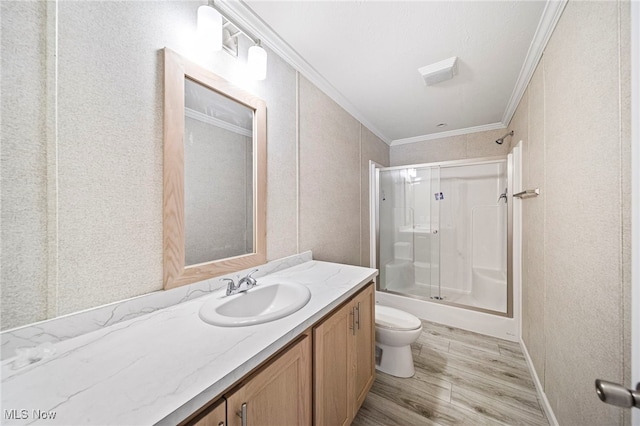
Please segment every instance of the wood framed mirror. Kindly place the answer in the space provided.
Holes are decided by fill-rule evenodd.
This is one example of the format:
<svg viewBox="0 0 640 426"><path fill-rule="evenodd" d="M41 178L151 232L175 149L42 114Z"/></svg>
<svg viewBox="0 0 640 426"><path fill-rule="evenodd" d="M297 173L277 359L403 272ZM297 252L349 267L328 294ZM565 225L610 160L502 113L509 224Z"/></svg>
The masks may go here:
<svg viewBox="0 0 640 426"><path fill-rule="evenodd" d="M189 61L172 50L164 48L164 154L163 177L163 241L164 289L169 289L266 263L266 105L264 101L239 88L208 70Z"/></svg>

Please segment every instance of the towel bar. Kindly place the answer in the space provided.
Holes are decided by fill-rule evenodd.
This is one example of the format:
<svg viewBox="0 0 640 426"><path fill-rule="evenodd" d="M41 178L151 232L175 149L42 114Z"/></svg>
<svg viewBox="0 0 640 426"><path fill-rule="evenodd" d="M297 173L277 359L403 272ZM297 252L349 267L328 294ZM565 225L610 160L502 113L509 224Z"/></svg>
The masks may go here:
<svg viewBox="0 0 640 426"><path fill-rule="evenodd" d="M515 194L513 194L513 197L520 198L520 199L527 198L535 197L541 194L539 188L534 188L536 189L532 189L519 192Z"/></svg>

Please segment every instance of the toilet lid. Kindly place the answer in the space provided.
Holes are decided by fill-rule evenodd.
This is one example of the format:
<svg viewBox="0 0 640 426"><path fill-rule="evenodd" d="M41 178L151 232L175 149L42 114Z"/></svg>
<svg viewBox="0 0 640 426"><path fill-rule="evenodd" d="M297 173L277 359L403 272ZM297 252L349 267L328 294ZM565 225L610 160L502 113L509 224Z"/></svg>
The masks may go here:
<svg viewBox="0 0 640 426"><path fill-rule="evenodd" d="M386 306L376 305L375 308L375 322L377 326L389 329L402 330L414 330L421 327L421 321L413 315L397 309Z"/></svg>

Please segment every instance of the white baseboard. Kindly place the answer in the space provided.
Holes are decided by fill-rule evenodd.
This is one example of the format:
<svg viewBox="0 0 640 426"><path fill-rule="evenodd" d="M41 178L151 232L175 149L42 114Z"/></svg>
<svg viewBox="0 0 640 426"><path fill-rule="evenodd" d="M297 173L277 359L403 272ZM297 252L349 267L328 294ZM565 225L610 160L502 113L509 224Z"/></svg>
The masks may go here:
<svg viewBox="0 0 640 426"><path fill-rule="evenodd" d="M524 355L529 368L532 374L537 392L546 416L549 421L550 425L555 426L560 426L551 407L538 376L526 346L524 342L521 337L520 342L521 349Z"/></svg>

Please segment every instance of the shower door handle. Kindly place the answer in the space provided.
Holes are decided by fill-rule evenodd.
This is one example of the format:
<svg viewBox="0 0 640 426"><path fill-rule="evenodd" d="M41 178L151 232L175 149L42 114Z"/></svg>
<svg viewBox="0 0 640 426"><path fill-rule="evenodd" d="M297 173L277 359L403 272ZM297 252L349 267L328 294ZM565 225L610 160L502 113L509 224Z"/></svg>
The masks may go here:
<svg viewBox="0 0 640 426"><path fill-rule="evenodd" d="M596 392L601 401L605 402L605 403L625 408L640 408L640 381L636 386L636 390L630 390L619 384L598 379L595 382Z"/></svg>

